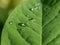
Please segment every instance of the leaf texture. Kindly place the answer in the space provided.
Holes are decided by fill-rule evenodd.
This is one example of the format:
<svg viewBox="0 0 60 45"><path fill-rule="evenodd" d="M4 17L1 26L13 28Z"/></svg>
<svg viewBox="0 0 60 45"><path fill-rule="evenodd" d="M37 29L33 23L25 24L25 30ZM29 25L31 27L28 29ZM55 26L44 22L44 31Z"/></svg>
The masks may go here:
<svg viewBox="0 0 60 45"><path fill-rule="evenodd" d="M43 12L44 10L43 17L43 32L42 30L43 34L42 36L43 40L43 45L60 45L59 42L60 44L60 38L59 40L60 34L60 0L49 0L51 1L46 0L45 2L44 0L45 4L44 3L44 8ZM48 1L48 3L46 3L46 1Z"/></svg>
<svg viewBox="0 0 60 45"><path fill-rule="evenodd" d="M42 38L41 36L42 36L42 5L41 5L41 1L40 0L33 0L33 1L32 0L26 0L24 3L22 3L15 8L9 16L4 26L3 31L2 30L1 45L42 45L42 40L41 40ZM36 6L35 6L36 3ZM37 8L36 7L37 6ZM34 9L32 10L32 9ZM38 9L37 9L38 8ZM40 8L41 8L41 9ZM35 10L36 9L36 10Z"/></svg>
<svg viewBox="0 0 60 45"><path fill-rule="evenodd" d="M2 13L0 11L0 17L1 17L0 20L0 25L3 24L4 24L3 18L4 18L6 22L3 29L1 37L1 45L60 45L60 0L25 0L22 4L20 1L20 4L18 3L19 5L16 4L15 6L15 3L16 2L18 1L15 0L16 1L14 2L14 0L12 0L13 2L14 3L10 3L13 5L9 5L13 7L11 8L14 8L10 14L9 14L7 21L5 17L6 16L1 16L3 15L6 15L4 14L8 15L5 11L2 11ZM3 14L2 15L3 12L5 13ZM0 30L2 30L1 27ZM43 3L43 7L42 5ZM8 13L8 10L7 11Z"/></svg>

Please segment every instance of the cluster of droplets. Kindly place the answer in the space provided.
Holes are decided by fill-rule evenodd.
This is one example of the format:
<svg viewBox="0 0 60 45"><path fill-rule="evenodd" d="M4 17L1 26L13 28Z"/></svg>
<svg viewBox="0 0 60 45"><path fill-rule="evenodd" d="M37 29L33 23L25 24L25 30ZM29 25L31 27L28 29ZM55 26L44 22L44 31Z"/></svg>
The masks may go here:
<svg viewBox="0 0 60 45"><path fill-rule="evenodd" d="M34 10L39 10L40 8L40 3L37 4L36 3L34 8L31 8L32 12ZM27 26L28 23L18 23L18 26L22 26L23 27ZM34 22L37 20L33 18L30 18L29 21ZM9 24L12 25L13 23L13 21L10 21ZM25 16L29 17L29 15L27 15ZM13 19L13 16L12 17Z"/></svg>
<svg viewBox="0 0 60 45"><path fill-rule="evenodd" d="M17 24L23 27L27 26L27 23L19 23ZM29 21L35 22L36 20L34 18L30 18ZM10 21L9 24L12 25L13 23L13 21Z"/></svg>
<svg viewBox="0 0 60 45"><path fill-rule="evenodd" d="M30 9L33 11L34 10L39 10L40 9L40 5L42 4L39 3L35 4L35 7Z"/></svg>
<svg viewBox="0 0 60 45"><path fill-rule="evenodd" d="M19 27L21 26L22 27L26 27L28 25L25 23L18 23L17 30L24 30ZM10 21L9 24L12 25L13 23L13 21Z"/></svg>

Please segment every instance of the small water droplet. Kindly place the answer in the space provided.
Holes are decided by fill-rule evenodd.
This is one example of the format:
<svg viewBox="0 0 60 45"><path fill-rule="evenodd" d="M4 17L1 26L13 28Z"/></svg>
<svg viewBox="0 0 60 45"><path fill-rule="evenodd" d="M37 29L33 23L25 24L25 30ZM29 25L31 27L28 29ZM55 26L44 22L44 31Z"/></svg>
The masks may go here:
<svg viewBox="0 0 60 45"><path fill-rule="evenodd" d="M14 23L11 21L8 23L12 25Z"/></svg>
<svg viewBox="0 0 60 45"><path fill-rule="evenodd" d="M22 26L25 26L24 22L23 24L22 22Z"/></svg>
<svg viewBox="0 0 60 45"><path fill-rule="evenodd" d="M33 11L34 9L35 8L30 9Z"/></svg>
<svg viewBox="0 0 60 45"><path fill-rule="evenodd" d="M35 9L33 8L28 9L32 11Z"/></svg>
<svg viewBox="0 0 60 45"><path fill-rule="evenodd" d="M33 8L36 10L39 8L37 7Z"/></svg>
<svg viewBox="0 0 60 45"><path fill-rule="evenodd" d="M31 17L29 15L25 15L27 17Z"/></svg>
<svg viewBox="0 0 60 45"><path fill-rule="evenodd" d="M19 23L17 24L24 27L28 25L25 23Z"/></svg>
<svg viewBox="0 0 60 45"><path fill-rule="evenodd" d="M30 9L31 11L35 10L39 10L40 8L40 3L38 3L34 5L36 6Z"/></svg>
<svg viewBox="0 0 60 45"><path fill-rule="evenodd" d="M29 20L33 22L37 21L33 18L29 19Z"/></svg>
<svg viewBox="0 0 60 45"><path fill-rule="evenodd" d="M40 9L40 3L36 3L38 4L35 4L35 8L36 10Z"/></svg>
<svg viewBox="0 0 60 45"><path fill-rule="evenodd" d="M35 9L35 10L39 10L40 8L40 6L36 6Z"/></svg>

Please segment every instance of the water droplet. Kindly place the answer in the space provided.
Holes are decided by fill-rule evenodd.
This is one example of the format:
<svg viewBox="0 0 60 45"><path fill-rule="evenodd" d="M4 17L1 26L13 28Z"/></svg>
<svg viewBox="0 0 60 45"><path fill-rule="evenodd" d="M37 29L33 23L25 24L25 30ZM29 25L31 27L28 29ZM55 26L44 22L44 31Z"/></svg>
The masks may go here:
<svg viewBox="0 0 60 45"><path fill-rule="evenodd" d="M31 11L35 10L39 10L40 8L40 3L38 3L34 5L36 6L30 9Z"/></svg>
<svg viewBox="0 0 60 45"><path fill-rule="evenodd" d="M40 6L36 6L35 9L35 10L39 10L40 8Z"/></svg>
<svg viewBox="0 0 60 45"><path fill-rule="evenodd" d="M22 22L22 26L25 26L24 22L23 24Z"/></svg>
<svg viewBox="0 0 60 45"><path fill-rule="evenodd" d="M35 8L30 9L33 11L34 9Z"/></svg>
<svg viewBox="0 0 60 45"><path fill-rule="evenodd" d="M14 23L11 21L8 23L12 25Z"/></svg>
<svg viewBox="0 0 60 45"><path fill-rule="evenodd" d="M40 3L36 3L38 4L35 4L35 10L41 9L40 8Z"/></svg>
<svg viewBox="0 0 60 45"><path fill-rule="evenodd" d="M33 8L36 10L39 8L37 7Z"/></svg>
<svg viewBox="0 0 60 45"><path fill-rule="evenodd" d="M27 17L31 17L29 15L25 15Z"/></svg>
<svg viewBox="0 0 60 45"><path fill-rule="evenodd" d="M19 23L17 24L23 27L27 26L27 24L25 23Z"/></svg>
<svg viewBox="0 0 60 45"><path fill-rule="evenodd" d="M29 20L33 22L37 21L33 18L29 19Z"/></svg>

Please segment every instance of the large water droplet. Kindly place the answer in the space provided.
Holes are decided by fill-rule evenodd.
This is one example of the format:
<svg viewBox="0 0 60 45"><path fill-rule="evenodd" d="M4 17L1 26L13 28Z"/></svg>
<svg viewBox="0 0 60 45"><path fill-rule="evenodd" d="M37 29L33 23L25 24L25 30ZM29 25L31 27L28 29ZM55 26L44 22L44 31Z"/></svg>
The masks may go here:
<svg viewBox="0 0 60 45"><path fill-rule="evenodd" d="M14 23L11 21L8 23L12 25Z"/></svg>

